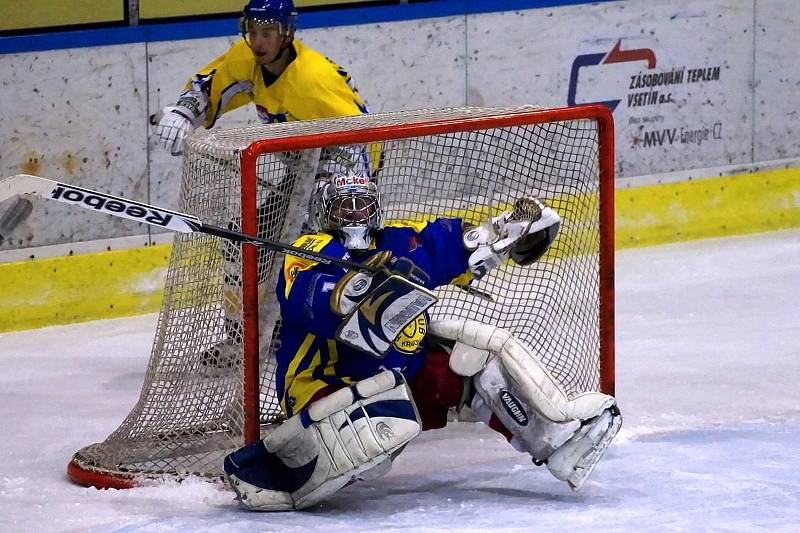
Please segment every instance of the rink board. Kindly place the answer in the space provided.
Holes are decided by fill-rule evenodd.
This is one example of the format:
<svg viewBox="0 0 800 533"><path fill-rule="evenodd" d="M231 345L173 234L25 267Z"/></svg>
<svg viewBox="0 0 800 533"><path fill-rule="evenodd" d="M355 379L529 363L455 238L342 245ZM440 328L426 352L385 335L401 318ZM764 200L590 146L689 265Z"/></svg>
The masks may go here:
<svg viewBox="0 0 800 533"><path fill-rule="evenodd" d="M704 238L730 236L800 227L800 167L619 189L616 193L616 248L620 249ZM167 244L98 253L0 263L0 276L6 289L0 293L0 331L6 331L155 312L160 304L163 281L171 247Z"/></svg>

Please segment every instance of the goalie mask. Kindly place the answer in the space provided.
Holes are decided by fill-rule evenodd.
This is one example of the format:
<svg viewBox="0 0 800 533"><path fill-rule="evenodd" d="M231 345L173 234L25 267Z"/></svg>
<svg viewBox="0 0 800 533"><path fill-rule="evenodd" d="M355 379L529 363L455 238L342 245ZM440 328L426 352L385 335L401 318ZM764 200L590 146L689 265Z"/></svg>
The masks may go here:
<svg viewBox="0 0 800 533"><path fill-rule="evenodd" d="M334 177L319 189L315 203L317 222L322 230L335 234L343 238L344 246L349 249L360 250L367 249L372 242L374 232L383 227L383 217L377 185L366 176L360 175L342 175Z"/></svg>

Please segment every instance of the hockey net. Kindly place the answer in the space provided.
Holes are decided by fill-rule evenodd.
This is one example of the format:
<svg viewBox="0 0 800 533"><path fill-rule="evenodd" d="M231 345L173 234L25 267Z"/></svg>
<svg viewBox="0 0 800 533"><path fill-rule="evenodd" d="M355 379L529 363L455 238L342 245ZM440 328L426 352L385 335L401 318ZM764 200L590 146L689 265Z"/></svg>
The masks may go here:
<svg viewBox="0 0 800 533"><path fill-rule="evenodd" d="M613 394L613 124L610 113L601 105L565 109L509 108L459 108L392 113L201 132L189 139L183 162L181 209L207 222L289 244L300 235L321 152L325 147L366 146L382 164L377 176L387 220L420 222L442 217L458 217L475 225L510 208L518 197L536 195L561 214L562 224L558 237L542 260L525 268L508 262L472 286L492 299L453 287L441 288L430 318L456 318L487 322L510 331L537 354L570 396L594 389ZM202 234L180 234L175 239L153 346L139 401L117 430L102 442L77 450L67 469L72 479L83 485L124 488L164 478L200 477L222 480L222 459L228 452L256 439L283 418L275 395L274 357L280 325L274 287L283 256Z"/></svg>

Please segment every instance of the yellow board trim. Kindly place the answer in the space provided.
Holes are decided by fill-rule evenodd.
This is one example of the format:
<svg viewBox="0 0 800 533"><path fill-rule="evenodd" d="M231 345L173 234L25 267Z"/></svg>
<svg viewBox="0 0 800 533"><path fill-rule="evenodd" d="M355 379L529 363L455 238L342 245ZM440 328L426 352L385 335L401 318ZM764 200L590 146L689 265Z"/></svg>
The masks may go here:
<svg viewBox="0 0 800 533"><path fill-rule="evenodd" d="M800 167L655 185L619 189L616 193L616 249L655 245L694 239L730 236L800 227ZM163 278L171 248L168 244L149 247L65 257L49 258L0 264L0 332L41 327L90 320L127 316L157 311L162 297ZM470 213L471 218L480 220L488 213Z"/></svg>
<svg viewBox="0 0 800 533"><path fill-rule="evenodd" d="M647 246L705 238L720 237L800 227L800 168L790 168L648 186L617 190L615 198L616 216L616 249Z"/></svg>
<svg viewBox="0 0 800 533"><path fill-rule="evenodd" d="M170 244L90 254L49 258L18 262L0 263L0 279L2 283L0 294L0 331L27 329L53 325L142 314L157 311L161 303L166 269L171 249Z"/></svg>
<svg viewBox="0 0 800 533"><path fill-rule="evenodd" d="M139 0L140 19L148 19L216 14L241 13L247 0ZM327 6L341 4L364 3L373 2L378 0L295 0L294 4L298 8L314 6Z"/></svg>
<svg viewBox="0 0 800 533"><path fill-rule="evenodd" d="M40 28L54 28L94 23L115 22L124 20L124 1L118 0L72 0L68 2L61 0L41 0L21 2L20 0L0 0L0 31Z"/></svg>

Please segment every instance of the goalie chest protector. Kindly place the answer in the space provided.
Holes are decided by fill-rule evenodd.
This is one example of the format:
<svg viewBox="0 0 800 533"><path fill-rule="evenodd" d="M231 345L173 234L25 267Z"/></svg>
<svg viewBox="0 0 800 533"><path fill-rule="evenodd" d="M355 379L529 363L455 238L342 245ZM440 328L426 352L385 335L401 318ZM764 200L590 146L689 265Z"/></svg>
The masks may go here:
<svg viewBox="0 0 800 533"><path fill-rule="evenodd" d="M281 333L281 346L278 352L278 375L286 375L285 384L291 383L291 395L302 397L306 394L296 394L296 388L304 382L311 388L322 382L339 381L343 378L359 380L373 375L382 368L391 368L403 372L409 380L422 364L422 358L414 357L424 346L424 340L428 330L428 315L424 312L410 322L400 333L381 360L334 339L336 331L343 319L329 310L330 292L335 282L344 272L340 267L324 265L287 256L279 279L277 294L284 318ZM361 263L376 253L387 250L397 257L407 257L431 277L425 287L430 290L446 284L466 271L468 254L461 244L462 225L459 219L438 219L423 225L390 226L382 230L375 242L375 247L356 255L344 248L340 241L325 234L304 236L295 242L297 246ZM277 383L279 397L284 395L283 383ZM309 333L314 333L313 339L309 340Z"/></svg>

